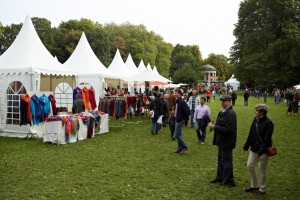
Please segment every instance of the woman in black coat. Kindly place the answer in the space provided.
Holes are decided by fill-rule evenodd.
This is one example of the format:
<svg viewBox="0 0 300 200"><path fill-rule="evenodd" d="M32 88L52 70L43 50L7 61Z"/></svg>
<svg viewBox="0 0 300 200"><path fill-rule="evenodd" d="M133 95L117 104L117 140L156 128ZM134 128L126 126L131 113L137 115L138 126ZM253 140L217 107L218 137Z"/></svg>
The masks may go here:
<svg viewBox="0 0 300 200"><path fill-rule="evenodd" d="M255 108L255 117L252 123L249 133L248 137L244 145L243 150L246 151L251 147L251 150L249 154L247 163L247 167L250 173L251 184L250 188L245 189L246 192L255 192L260 195L266 194L267 184L267 172L266 170L269 156L265 153L267 149L272 146L272 137L274 126L271 120L267 116L268 109L265 104L258 104ZM259 175L260 177L259 182L257 176L255 169L255 164L258 164Z"/></svg>

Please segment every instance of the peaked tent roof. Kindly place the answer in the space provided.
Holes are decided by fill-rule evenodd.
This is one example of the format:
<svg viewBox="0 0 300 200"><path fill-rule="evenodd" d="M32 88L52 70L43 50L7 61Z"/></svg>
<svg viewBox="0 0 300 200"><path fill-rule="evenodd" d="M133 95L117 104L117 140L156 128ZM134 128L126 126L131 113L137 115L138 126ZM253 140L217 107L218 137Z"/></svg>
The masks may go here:
<svg viewBox="0 0 300 200"><path fill-rule="evenodd" d="M147 65L147 70L152 71L152 69L149 63Z"/></svg>
<svg viewBox="0 0 300 200"><path fill-rule="evenodd" d="M225 84L232 83L241 83L234 77L234 73L229 80L225 82Z"/></svg>
<svg viewBox="0 0 300 200"><path fill-rule="evenodd" d="M160 75L156 74L152 71L146 70L142 71L141 71L136 74L131 76L124 79L126 81L153 81L168 82L172 82L172 81Z"/></svg>
<svg viewBox="0 0 300 200"><path fill-rule="evenodd" d="M138 71L142 71L146 70L146 68L143 61L142 59L138 67Z"/></svg>
<svg viewBox="0 0 300 200"><path fill-rule="evenodd" d="M154 67L152 71L157 74L159 74L155 65L154 66Z"/></svg>
<svg viewBox="0 0 300 200"><path fill-rule="evenodd" d="M97 57L90 46L88 41L84 32L83 32L79 41L73 53L63 65L65 67L67 67L75 71L80 75L102 75L105 77L112 78L116 76L108 70L101 62Z"/></svg>
<svg viewBox="0 0 300 200"><path fill-rule="evenodd" d="M75 73L70 69L62 67L62 64L56 59L52 56L43 44L38 35L29 16L27 16L21 29L19 33L14 41L11 45L0 57L0 73L8 74L11 73L39 73L49 75L74 75Z"/></svg>
<svg viewBox="0 0 300 200"><path fill-rule="evenodd" d="M113 60L108 68L110 72L111 72L117 76L121 78L123 78L128 77L132 75L131 71L129 70L123 61L119 51L117 48L117 50Z"/></svg>
<svg viewBox="0 0 300 200"><path fill-rule="evenodd" d="M137 73L138 71L138 70L132 58L130 52L129 54L125 63L125 64L131 72L133 74Z"/></svg>

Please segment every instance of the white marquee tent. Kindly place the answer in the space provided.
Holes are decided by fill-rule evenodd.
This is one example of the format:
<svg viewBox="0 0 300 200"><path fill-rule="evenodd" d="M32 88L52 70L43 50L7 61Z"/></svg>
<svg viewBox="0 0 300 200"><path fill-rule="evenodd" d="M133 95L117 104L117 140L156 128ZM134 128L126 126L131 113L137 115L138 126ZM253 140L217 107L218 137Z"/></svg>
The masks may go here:
<svg viewBox="0 0 300 200"><path fill-rule="evenodd" d="M131 72L132 75L138 72L138 69L135 64L132 58L130 52L129 54L125 63L125 64Z"/></svg>
<svg viewBox="0 0 300 200"><path fill-rule="evenodd" d="M146 68L143 61L142 59L138 67L138 71L140 72L146 70Z"/></svg>
<svg viewBox="0 0 300 200"><path fill-rule="evenodd" d="M142 71L132 76L128 77L123 80L128 81L137 81L141 82L146 81L154 81L167 82L165 83L169 82L173 82L172 81L164 77L153 72L148 70L143 70L145 71Z"/></svg>
<svg viewBox="0 0 300 200"><path fill-rule="evenodd" d="M153 72L157 74L159 74L155 65L154 64Z"/></svg>
<svg viewBox="0 0 300 200"><path fill-rule="evenodd" d="M110 72L122 79L123 79L132 75L131 71L128 68L125 64L122 58L118 49L117 50L113 60L108 68Z"/></svg>
<svg viewBox="0 0 300 200"><path fill-rule="evenodd" d="M97 57L90 46L84 32L83 32L79 41L74 51L67 61L63 65L63 66L71 69L77 72L76 81L77 84L84 83L84 84L88 83L95 89L95 93L96 101L98 101L98 99L102 94L103 89L102 82L103 77L108 78L116 78L116 76L105 67Z"/></svg>
<svg viewBox="0 0 300 200"><path fill-rule="evenodd" d="M229 80L225 82L224 81L225 86L229 85L234 88L233 89L235 92L235 90L239 90L240 86L240 82L234 77L234 73Z"/></svg>
<svg viewBox="0 0 300 200"><path fill-rule="evenodd" d="M38 35L29 16L27 16L19 33L12 44L0 57L0 106L1 104L0 113L0 131L11 132L30 132L28 127L19 126L19 97L25 93L38 93L42 91L53 91L54 86L56 86L61 82L67 82L71 84L73 83L73 76L77 74L66 67L64 68L48 51L43 44Z"/></svg>
<svg viewBox="0 0 300 200"><path fill-rule="evenodd" d="M147 65L147 70L152 71L152 69L149 63Z"/></svg>

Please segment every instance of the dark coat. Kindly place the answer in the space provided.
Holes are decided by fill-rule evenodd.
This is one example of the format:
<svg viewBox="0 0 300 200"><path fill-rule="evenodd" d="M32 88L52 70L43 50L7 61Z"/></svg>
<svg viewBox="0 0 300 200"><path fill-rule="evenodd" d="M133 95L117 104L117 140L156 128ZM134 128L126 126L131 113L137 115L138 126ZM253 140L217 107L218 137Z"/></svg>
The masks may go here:
<svg viewBox="0 0 300 200"><path fill-rule="evenodd" d="M179 97L176 101L175 111L177 106L177 111L176 122L180 122L184 120L185 120L184 117L184 113L183 104L187 104L186 103L182 97Z"/></svg>
<svg viewBox="0 0 300 200"><path fill-rule="evenodd" d="M237 99L237 95L234 91L231 95L232 100L233 99Z"/></svg>
<svg viewBox="0 0 300 200"><path fill-rule="evenodd" d="M234 149L236 145L237 135L237 127L236 114L232 108L232 106L228 107L225 112L219 112L216 123L214 128L214 132L213 145L216 145L222 149L231 150L229 149Z"/></svg>
<svg viewBox="0 0 300 200"><path fill-rule="evenodd" d="M274 126L272 122L267 116L263 116L263 117L257 120L256 118L253 120L249 133L248 137L243 148L243 149L247 151L251 146L251 151L258 154L259 155L263 155L261 154L266 153L266 149L272 146L272 137ZM258 129L258 135L257 132L256 125Z"/></svg>
<svg viewBox="0 0 300 200"><path fill-rule="evenodd" d="M73 103L72 112L73 114L80 113L85 111L85 108L84 103L82 98L81 100L81 96L82 95L78 94L76 95L76 99Z"/></svg>
<svg viewBox="0 0 300 200"><path fill-rule="evenodd" d="M249 96L249 92L245 92L244 95L244 99L247 100L248 100Z"/></svg>
<svg viewBox="0 0 300 200"><path fill-rule="evenodd" d="M151 104L151 106L152 108L150 109L154 110L154 116L155 118L159 118L159 116L164 115L165 115L164 108L164 104L163 100L156 97Z"/></svg>

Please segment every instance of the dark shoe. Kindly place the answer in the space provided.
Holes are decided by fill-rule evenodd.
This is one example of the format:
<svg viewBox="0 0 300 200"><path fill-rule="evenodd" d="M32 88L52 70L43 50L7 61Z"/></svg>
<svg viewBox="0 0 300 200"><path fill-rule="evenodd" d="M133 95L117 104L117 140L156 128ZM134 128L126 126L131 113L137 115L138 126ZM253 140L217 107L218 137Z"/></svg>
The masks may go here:
<svg viewBox="0 0 300 200"><path fill-rule="evenodd" d="M260 196L262 196L266 194L266 192L257 191L256 194Z"/></svg>
<svg viewBox="0 0 300 200"><path fill-rule="evenodd" d="M235 187L235 183L233 182L223 182L219 185L224 186Z"/></svg>
<svg viewBox="0 0 300 200"><path fill-rule="evenodd" d="M173 152L175 153L179 153L183 150L177 150L175 151Z"/></svg>
<svg viewBox="0 0 300 200"><path fill-rule="evenodd" d="M218 179L214 179L209 182L213 184L220 182L219 183L223 182L222 181Z"/></svg>
<svg viewBox="0 0 300 200"><path fill-rule="evenodd" d="M180 154L187 154L188 153L188 149L182 149L184 150L180 151Z"/></svg>
<svg viewBox="0 0 300 200"><path fill-rule="evenodd" d="M255 188L249 187L251 188L247 188L246 187L245 192L255 192L259 190L259 188Z"/></svg>
<svg viewBox="0 0 300 200"><path fill-rule="evenodd" d="M152 130L151 129L151 134L154 135L154 131Z"/></svg>

